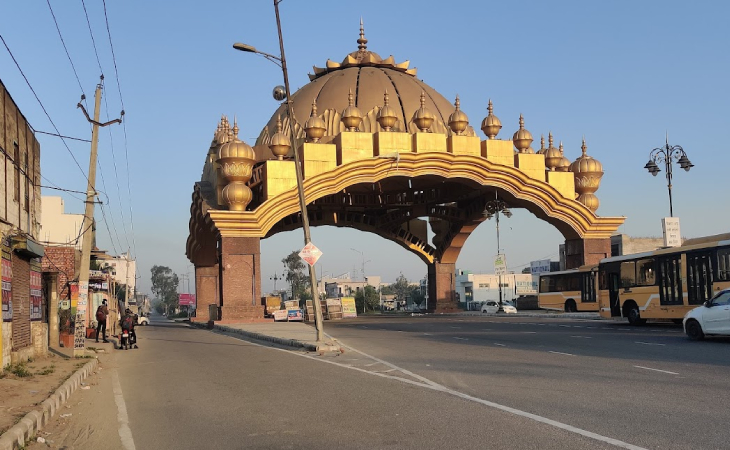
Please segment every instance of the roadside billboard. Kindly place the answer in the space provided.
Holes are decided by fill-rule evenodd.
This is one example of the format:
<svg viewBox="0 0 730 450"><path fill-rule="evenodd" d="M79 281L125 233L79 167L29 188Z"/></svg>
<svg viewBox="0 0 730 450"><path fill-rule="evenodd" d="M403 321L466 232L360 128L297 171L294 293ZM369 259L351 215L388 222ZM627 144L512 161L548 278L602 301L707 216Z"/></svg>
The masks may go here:
<svg viewBox="0 0 730 450"><path fill-rule="evenodd" d="M539 275L541 273L550 272L550 260L548 259L533 261L530 264L531 274L535 275Z"/></svg>
<svg viewBox="0 0 730 450"><path fill-rule="evenodd" d="M189 294L185 293L187 294L179 294L179 305L182 306L194 306L196 303L196 298L195 294Z"/></svg>

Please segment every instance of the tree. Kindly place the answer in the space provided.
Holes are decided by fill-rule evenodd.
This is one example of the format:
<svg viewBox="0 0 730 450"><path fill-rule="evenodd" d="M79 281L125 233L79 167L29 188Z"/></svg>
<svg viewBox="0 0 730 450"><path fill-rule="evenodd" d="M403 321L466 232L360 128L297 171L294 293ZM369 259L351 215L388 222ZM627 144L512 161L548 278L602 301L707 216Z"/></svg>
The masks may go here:
<svg viewBox="0 0 730 450"><path fill-rule="evenodd" d="M291 286L292 298L297 298L304 299L311 283L304 271L306 266L296 250L293 250L286 258L282 259L285 269L284 276Z"/></svg>
<svg viewBox="0 0 730 450"><path fill-rule="evenodd" d="M118 283L116 289L116 297L118 302L125 302L126 298L126 295L127 285L122 283ZM130 296L131 298L132 294L130 291Z"/></svg>
<svg viewBox="0 0 730 450"><path fill-rule="evenodd" d="M356 308L361 309L365 313L367 309L375 310L379 307L380 301L379 295L376 289L372 286L366 285L364 289L357 291L355 298Z"/></svg>
<svg viewBox="0 0 730 450"><path fill-rule="evenodd" d="M178 307L179 298L177 293L179 281L178 276L168 267L155 265L151 269L152 292L156 297L164 306L166 313L169 313Z"/></svg>
<svg viewBox="0 0 730 450"><path fill-rule="evenodd" d="M420 286L413 286L411 289L410 296L414 304L418 304L420 309L421 305L425 300L425 296L421 292Z"/></svg>
<svg viewBox="0 0 730 450"><path fill-rule="evenodd" d="M405 302L411 291L411 288L408 281L401 272L396 281L392 286L393 292L396 296L396 300L399 302Z"/></svg>

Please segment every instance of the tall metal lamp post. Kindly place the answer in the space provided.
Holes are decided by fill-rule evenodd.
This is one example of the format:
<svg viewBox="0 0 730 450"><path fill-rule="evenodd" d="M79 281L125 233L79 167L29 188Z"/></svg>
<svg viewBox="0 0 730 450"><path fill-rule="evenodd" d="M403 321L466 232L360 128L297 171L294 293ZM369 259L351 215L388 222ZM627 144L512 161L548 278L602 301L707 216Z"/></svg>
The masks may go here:
<svg viewBox="0 0 730 450"><path fill-rule="evenodd" d="M488 220L495 216L496 220L497 251L497 254L501 254L499 231L499 221L500 213L504 214L509 219L512 215L512 213L505 202L499 199L495 192L495 199L487 202L483 214L486 218ZM502 280L501 273L498 277L499 291L499 304L502 305L503 301Z"/></svg>
<svg viewBox="0 0 730 450"><path fill-rule="evenodd" d="M653 149L650 153L650 158L644 168L648 170L655 177L661 170L657 163L665 165L667 184L669 197L670 217L673 217L672 190L672 161L678 163L681 168L688 172L694 166L690 161L682 147L678 145L669 147L668 136L665 142L665 146Z"/></svg>
<svg viewBox="0 0 730 450"><path fill-rule="evenodd" d="M235 43L232 48L241 51L258 54L275 63L282 69L285 86L287 113L290 120L290 131L291 135L290 139L294 154L296 178L304 236L305 246L311 242L311 238L305 198L303 188L303 182L301 166L296 144L296 137L294 129L295 120L293 110L282 33L278 6L281 0L273 0L276 18L277 28L280 47L280 57L275 56L258 50L254 47L243 43ZM316 272L314 265L310 265L309 269L313 300L313 307L315 319L316 337L317 342L324 341L323 320L320 302L318 297Z"/></svg>

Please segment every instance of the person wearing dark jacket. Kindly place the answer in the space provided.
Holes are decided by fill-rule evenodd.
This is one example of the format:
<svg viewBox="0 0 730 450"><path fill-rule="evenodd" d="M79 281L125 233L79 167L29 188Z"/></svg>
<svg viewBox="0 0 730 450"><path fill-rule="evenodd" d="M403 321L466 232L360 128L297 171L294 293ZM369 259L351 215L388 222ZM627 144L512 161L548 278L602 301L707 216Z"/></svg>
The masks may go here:
<svg viewBox="0 0 730 450"><path fill-rule="evenodd" d="M120 326L121 324L122 334L120 348L126 350L132 347L132 341L134 326L134 316L130 310L126 308L124 316L122 316ZM125 332L127 335L126 339L124 336Z"/></svg>
<svg viewBox="0 0 730 450"><path fill-rule="evenodd" d="M104 343L109 342L106 338L106 330L107 320L109 313L106 300L103 300L102 305L99 306L96 312L97 327L96 334L96 342L99 343L99 336L101 336Z"/></svg>

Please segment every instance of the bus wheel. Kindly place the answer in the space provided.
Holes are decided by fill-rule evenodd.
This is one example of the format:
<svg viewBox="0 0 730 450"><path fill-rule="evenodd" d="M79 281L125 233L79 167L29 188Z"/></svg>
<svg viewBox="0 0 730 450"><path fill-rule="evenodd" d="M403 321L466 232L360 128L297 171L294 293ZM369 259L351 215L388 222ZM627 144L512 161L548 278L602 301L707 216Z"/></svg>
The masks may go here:
<svg viewBox="0 0 730 450"><path fill-rule="evenodd" d="M640 312L637 305L632 302L628 302L625 306L626 310L625 315L628 319L629 323L636 326L638 325L642 325L646 323L646 319L642 319L640 316Z"/></svg>
<svg viewBox="0 0 730 450"><path fill-rule="evenodd" d="M691 320L686 323L686 333L690 340L702 340L705 336L699 323L695 320Z"/></svg>
<svg viewBox="0 0 730 450"><path fill-rule="evenodd" d="M565 312L577 312L577 309L575 301L571 299L570 299L565 302L564 308Z"/></svg>

